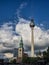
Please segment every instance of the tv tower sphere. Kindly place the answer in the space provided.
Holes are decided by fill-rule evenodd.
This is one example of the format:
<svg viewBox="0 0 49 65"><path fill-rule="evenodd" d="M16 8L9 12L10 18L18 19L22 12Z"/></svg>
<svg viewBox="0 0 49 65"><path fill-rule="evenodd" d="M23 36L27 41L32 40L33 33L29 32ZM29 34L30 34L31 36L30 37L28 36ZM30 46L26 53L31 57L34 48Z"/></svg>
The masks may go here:
<svg viewBox="0 0 49 65"><path fill-rule="evenodd" d="M30 23L31 33L31 57L34 57L34 33L33 32L35 24L34 25L34 20L32 18Z"/></svg>

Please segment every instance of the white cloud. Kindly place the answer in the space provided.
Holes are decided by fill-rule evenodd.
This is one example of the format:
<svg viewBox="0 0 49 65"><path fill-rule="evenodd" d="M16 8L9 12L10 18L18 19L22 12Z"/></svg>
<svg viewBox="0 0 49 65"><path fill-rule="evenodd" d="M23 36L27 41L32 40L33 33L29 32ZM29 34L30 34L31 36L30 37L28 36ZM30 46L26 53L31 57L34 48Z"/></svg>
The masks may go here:
<svg viewBox="0 0 49 65"><path fill-rule="evenodd" d="M18 39L19 37L12 33L16 32L14 31L13 30L13 26L11 24L13 23L7 23L3 24L0 28L0 51L6 49L4 50L11 48L15 48L16 47L17 49L19 41ZM16 42L15 43L15 41L16 41Z"/></svg>
<svg viewBox="0 0 49 65"><path fill-rule="evenodd" d="M8 40L12 38L13 31L13 27L12 26L8 26L7 22L6 24L2 25L2 27L0 29L0 40L3 42L9 41L8 42L10 41Z"/></svg>
<svg viewBox="0 0 49 65"><path fill-rule="evenodd" d="M1 26L0 30L0 52L2 50L4 50L12 48L18 48L19 47L20 37L21 35L23 37L24 47L26 44L26 46L30 46L31 44L31 29L29 25L30 21L23 18L19 18L19 22L16 26L16 32L19 33L20 36L16 36L15 33L13 36L14 31L13 30L13 26L9 25L13 23L6 23ZM35 47L36 47L38 48L34 51L38 51L40 48L42 51L48 48L46 47L49 46L49 29L47 30L43 29L45 28L42 29L41 27L37 26L35 26L34 31L34 40L35 44L34 42ZM1 43L1 42L5 42L3 43ZM25 48L26 48L27 47L25 47ZM29 52L29 54L30 54L30 53Z"/></svg>
<svg viewBox="0 0 49 65"><path fill-rule="evenodd" d="M42 48L43 47L45 49L49 44L49 30L44 30L38 26L35 26L34 31L34 43L35 41L34 45ZM24 43L25 45L29 45L30 47L31 43L31 30L29 25L28 20L22 19L24 18L19 18L19 22L16 26L16 30L23 38ZM22 24L22 22L23 22L23 23ZM27 23L26 24L26 22L27 22ZM25 24L24 25L24 23L25 23ZM38 49L39 49L39 48L38 47ZM42 50L43 50L44 49L42 49Z"/></svg>

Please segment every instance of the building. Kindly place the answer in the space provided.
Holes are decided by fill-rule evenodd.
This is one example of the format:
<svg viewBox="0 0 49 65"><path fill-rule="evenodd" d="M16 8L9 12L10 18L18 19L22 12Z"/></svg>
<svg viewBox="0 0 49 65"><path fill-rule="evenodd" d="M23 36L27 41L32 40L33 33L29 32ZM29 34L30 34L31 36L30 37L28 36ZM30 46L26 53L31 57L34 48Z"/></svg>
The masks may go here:
<svg viewBox="0 0 49 65"><path fill-rule="evenodd" d="M23 56L24 50L23 45L23 41L21 36L20 44L18 50L18 57L22 58Z"/></svg>
<svg viewBox="0 0 49 65"><path fill-rule="evenodd" d="M18 55L17 62L20 62L18 63L22 62L22 60L24 53L23 43L22 36L21 38L18 50Z"/></svg>
<svg viewBox="0 0 49 65"><path fill-rule="evenodd" d="M13 53L14 54L13 57L17 57L18 55L18 49L16 48L14 48Z"/></svg>
<svg viewBox="0 0 49 65"><path fill-rule="evenodd" d="M34 57L34 33L33 32L35 24L34 25L34 20L32 18L30 23L31 33L31 57Z"/></svg>

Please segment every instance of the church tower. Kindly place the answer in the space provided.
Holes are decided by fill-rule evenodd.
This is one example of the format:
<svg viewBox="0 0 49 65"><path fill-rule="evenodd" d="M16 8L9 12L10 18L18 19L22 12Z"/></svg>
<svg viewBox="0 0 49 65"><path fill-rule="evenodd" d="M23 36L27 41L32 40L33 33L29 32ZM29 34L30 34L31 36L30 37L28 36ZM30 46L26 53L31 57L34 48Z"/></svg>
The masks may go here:
<svg viewBox="0 0 49 65"><path fill-rule="evenodd" d="M22 37L21 38L18 50L18 58L21 58L22 60L24 51L23 45L23 42Z"/></svg>

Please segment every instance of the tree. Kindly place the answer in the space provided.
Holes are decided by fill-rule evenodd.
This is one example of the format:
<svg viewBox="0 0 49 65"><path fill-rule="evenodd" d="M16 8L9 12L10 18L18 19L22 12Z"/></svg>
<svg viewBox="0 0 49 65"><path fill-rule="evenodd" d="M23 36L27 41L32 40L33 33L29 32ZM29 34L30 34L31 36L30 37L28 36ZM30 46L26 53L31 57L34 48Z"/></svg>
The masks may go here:
<svg viewBox="0 0 49 65"><path fill-rule="evenodd" d="M22 61L24 62L22 63L33 63L37 61L37 58L32 57L34 58L28 57L24 57Z"/></svg>
<svg viewBox="0 0 49 65"><path fill-rule="evenodd" d="M47 60L49 63L49 48L48 46L47 53Z"/></svg>
<svg viewBox="0 0 49 65"><path fill-rule="evenodd" d="M48 62L49 62L49 46L47 50L48 51L44 51L43 54L44 59Z"/></svg>
<svg viewBox="0 0 49 65"><path fill-rule="evenodd" d="M45 50L43 53L43 57L46 58L47 56L47 52Z"/></svg>
<svg viewBox="0 0 49 65"><path fill-rule="evenodd" d="M48 46L47 53L47 58L49 58L49 48Z"/></svg>
<svg viewBox="0 0 49 65"><path fill-rule="evenodd" d="M10 59L10 63L16 63L16 59L12 59L11 61Z"/></svg>

